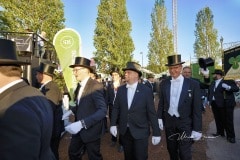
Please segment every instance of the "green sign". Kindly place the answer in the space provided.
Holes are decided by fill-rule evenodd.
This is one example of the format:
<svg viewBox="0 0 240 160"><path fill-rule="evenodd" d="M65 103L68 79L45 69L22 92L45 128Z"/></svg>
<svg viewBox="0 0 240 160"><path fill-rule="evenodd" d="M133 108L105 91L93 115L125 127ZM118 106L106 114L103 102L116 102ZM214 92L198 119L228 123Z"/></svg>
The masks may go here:
<svg viewBox="0 0 240 160"><path fill-rule="evenodd" d="M65 82L71 97L73 100L73 93L77 83L74 76L72 72L72 69L68 67L72 64L74 64L75 58L76 57L81 55L81 38L79 33L73 29L69 28L65 28L67 29L63 29L57 32L53 40L53 44L57 53L58 58L60 62L60 64L63 74Z"/></svg>

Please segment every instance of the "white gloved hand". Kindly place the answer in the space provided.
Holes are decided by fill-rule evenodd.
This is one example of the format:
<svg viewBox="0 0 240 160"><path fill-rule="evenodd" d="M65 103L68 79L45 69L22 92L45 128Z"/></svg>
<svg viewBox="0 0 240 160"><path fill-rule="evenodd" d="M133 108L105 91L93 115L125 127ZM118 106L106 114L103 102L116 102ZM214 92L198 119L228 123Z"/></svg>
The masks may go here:
<svg viewBox="0 0 240 160"><path fill-rule="evenodd" d="M226 90L230 90L231 88L232 87L226 84L227 83L222 83L222 87L226 89Z"/></svg>
<svg viewBox="0 0 240 160"><path fill-rule="evenodd" d="M160 137L152 136L152 144L155 145L159 144L161 140L161 137L159 136Z"/></svg>
<svg viewBox="0 0 240 160"><path fill-rule="evenodd" d="M69 116L73 114L74 113L70 110L67 111L67 112L63 114L62 119L63 120L65 120L69 118Z"/></svg>
<svg viewBox="0 0 240 160"><path fill-rule="evenodd" d="M158 119L159 128L162 130L163 130L163 123L162 119Z"/></svg>
<svg viewBox="0 0 240 160"><path fill-rule="evenodd" d="M63 100L62 100L64 108L67 110L69 109L69 99L68 95L64 95L63 98Z"/></svg>
<svg viewBox="0 0 240 160"><path fill-rule="evenodd" d="M111 126L110 129L110 133L115 137L117 137L117 127L115 126Z"/></svg>
<svg viewBox="0 0 240 160"><path fill-rule="evenodd" d="M201 139L202 135L202 133L194 131L192 131L191 135L191 139L192 137L194 141L197 141Z"/></svg>
<svg viewBox="0 0 240 160"><path fill-rule="evenodd" d="M81 122L79 121L72 123L69 125L65 127L65 130L70 133L73 134L77 134L83 127Z"/></svg>
<svg viewBox="0 0 240 160"><path fill-rule="evenodd" d="M203 68L200 68L200 71L204 76L208 77L209 75L209 71L207 67L205 71Z"/></svg>

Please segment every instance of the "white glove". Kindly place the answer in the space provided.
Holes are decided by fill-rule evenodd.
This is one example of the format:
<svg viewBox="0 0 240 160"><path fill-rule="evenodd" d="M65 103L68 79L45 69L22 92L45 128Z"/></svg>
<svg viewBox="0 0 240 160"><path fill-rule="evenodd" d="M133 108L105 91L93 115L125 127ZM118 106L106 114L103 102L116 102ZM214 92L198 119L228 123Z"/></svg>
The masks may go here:
<svg viewBox="0 0 240 160"><path fill-rule="evenodd" d="M83 127L81 122L79 121L72 123L69 125L65 127L65 130L70 133L73 134L77 134Z"/></svg>
<svg viewBox="0 0 240 160"><path fill-rule="evenodd" d="M110 129L110 133L115 137L117 137L117 127L115 126L111 126Z"/></svg>
<svg viewBox="0 0 240 160"><path fill-rule="evenodd" d="M68 95L64 95L63 100L62 100L64 108L67 110L69 109L69 99Z"/></svg>
<svg viewBox="0 0 240 160"><path fill-rule="evenodd" d="M222 87L226 89L226 90L230 90L231 88L232 87L226 84L227 83L222 83Z"/></svg>
<svg viewBox="0 0 240 160"><path fill-rule="evenodd" d="M155 145L159 144L161 140L161 137L159 136L160 137L152 136L152 144Z"/></svg>
<svg viewBox="0 0 240 160"><path fill-rule="evenodd" d="M191 135L191 139L192 137L194 141L197 141L201 139L202 135L202 133L194 131L192 131Z"/></svg>
<svg viewBox="0 0 240 160"><path fill-rule="evenodd" d="M205 71L203 68L200 68L200 71L204 76L208 77L209 75L209 71L207 67Z"/></svg>
<svg viewBox="0 0 240 160"><path fill-rule="evenodd" d="M162 119L158 119L159 128L162 130L163 130L163 123Z"/></svg>
<svg viewBox="0 0 240 160"><path fill-rule="evenodd" d="M65 120L69 118L69 116L73 114L74 113L70 110L67 111L67 112L63 114L62 119L63 120Z"/></svg>

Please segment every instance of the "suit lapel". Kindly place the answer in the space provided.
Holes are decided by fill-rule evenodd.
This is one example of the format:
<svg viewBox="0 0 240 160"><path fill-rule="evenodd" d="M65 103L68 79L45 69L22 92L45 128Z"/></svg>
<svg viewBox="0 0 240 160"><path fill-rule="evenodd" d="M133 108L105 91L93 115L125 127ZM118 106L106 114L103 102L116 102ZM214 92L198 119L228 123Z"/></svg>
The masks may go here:
<svg viewBox="0 0 240 160"><path fill-rule="evenodd" d="M171 87L171 83L170 79L169 79L166 84L166 96L168 104L170 104L170 93Z"/></svg>
<svg viewBox="0 0 240 160"><path fill-rule="evenodd" d="M187 94L189 89L188 89L190 84L188 79L184 78L183 85L182 86L182 90L180 95L179 102L178 106L181 106L182 102L183 104L184 98Z"/></svg>

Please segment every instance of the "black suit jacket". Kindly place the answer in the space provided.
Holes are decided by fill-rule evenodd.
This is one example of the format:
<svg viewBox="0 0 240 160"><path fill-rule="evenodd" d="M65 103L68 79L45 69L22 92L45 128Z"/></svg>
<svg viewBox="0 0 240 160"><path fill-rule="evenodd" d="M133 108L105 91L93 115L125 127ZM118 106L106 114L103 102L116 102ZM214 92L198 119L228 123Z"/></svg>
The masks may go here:
<svg viewBox="0 0 240 160"><path fill-rule="evenodd" d="M75 115L75 121L84 120L87 129L83 128L80 132L80 135L85 143L99 139L101 135L105 132L104 121L103 121L107 113L107 106L105 102L104 96L103 85L95 80L89 78L84 89L80 99L80 102L73 111Z"/></svg>
<svg viewBox="0 0 240 160"><path fill-rule="evenodd" d="M53 126L53 137L60 137L61 134L64 130L64 121L62 119L63 112L62 107L62 93L58 86L55 82L51 81L42 87L41 92L46 96L50 103L53 110L54 123Z"/></svg>
<svg viewBox="0 0 240 160"><path fill-rule="evenodd" d="M239 91L239 89L236 84L233 80L221 80L218 85L216 89L215 86L215 81L212 82L209 88L209 93L208 100L211 105L213 99L213 95L214 96L217 107L221 107L228 106L234 107L236 105L235 98L233 92L235 92ZM231 86L231 89L229 90L224 89L222 86L223 83L225 83L230 86ZM215 87L215 92L214 90Z"/></svg>
<svg viewBox="0 0 240 160"><path fill-rule="evenodd" d="M127 90L126 85L123 85L118 88L118 90L112 112L111 126L117 126L117 121L119 118L119 131L121 135L125 134L127 130L127 125L129 125L129 129L132 135L135 139L142 139L148 137L150 134L150 124L152 128L152 135L155 136L160 136L160 130L159 128L157 116L152 95L152 90L143 84L139 83L138 83L135 94L133 98L132 103L130 109L128 109Z"/></svg>
<svg viewBox="0 0 240 160"><path fill-rule="evenodd" d="M202 131L202 117L201 104L200 87L198 82L194 80L188 78L184 78L182 89L180 96L178 107L178 111L180 115L180 119L178 120L182 121L179 124L184 127L188 127L188 131L189 130L199 131L198 132ZM163 120L165 128L166 127L170 126L173 124L167 119L166 119L170 105L170 93L171 83L170 78L168 78L160 83L159 101L158 110L158 117Z"/></svg>
<svg viewBox="0 0 240 160"><path fill-rule="evenodd" d="M50 148L50 139L52 134L53 116L52 110L50 105L48 101L42 94L39 90L30 86L24 82L21 82L9 88L0 94L1 108L7 107L4 113L1 109L0 123L0 159L3 160L9 159L14 160L34 160L54 160L55 158Z"/></svg>

